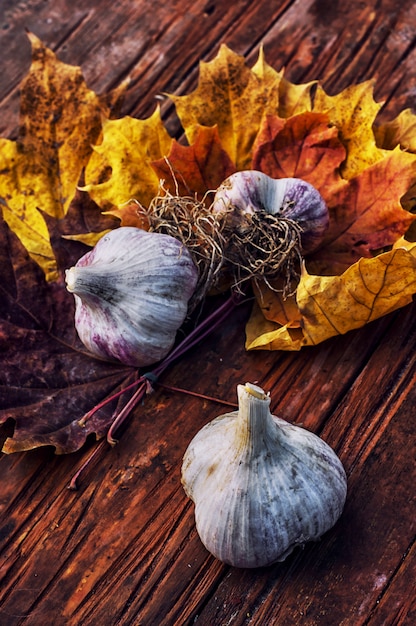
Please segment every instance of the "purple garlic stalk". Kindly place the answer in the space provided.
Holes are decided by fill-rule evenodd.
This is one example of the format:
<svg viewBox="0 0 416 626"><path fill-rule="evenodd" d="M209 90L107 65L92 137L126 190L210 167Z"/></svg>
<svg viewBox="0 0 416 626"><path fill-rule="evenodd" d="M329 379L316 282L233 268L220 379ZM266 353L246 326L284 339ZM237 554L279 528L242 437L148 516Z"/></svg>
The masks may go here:
<svg viewBox="0 0 416 626"><path fill-rule="evenodd" d="M130 366L143 367L154 363L165 357L174 344L177 331L186 318L189 300L193 294L198 280L198 271L186 246L171 236L157 233L150 233L134 227L120 227L103 236L94 248L80 259L75 266L66 271L67 288L75 297L75 324L79 337L89 351L101 358L120 361Z"/></svg>

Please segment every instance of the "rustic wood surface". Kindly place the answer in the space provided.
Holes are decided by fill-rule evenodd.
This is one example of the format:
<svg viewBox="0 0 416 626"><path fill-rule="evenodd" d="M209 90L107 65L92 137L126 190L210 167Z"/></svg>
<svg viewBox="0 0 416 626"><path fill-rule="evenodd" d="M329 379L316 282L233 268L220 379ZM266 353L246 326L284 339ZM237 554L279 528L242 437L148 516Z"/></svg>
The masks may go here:
<svg viewBox="0 0 416 626"><path fill-rule="evenodd" d="M118 446L103 452L83 475L78 492L67 490L68 480L85 459L88 450L60 457L45 449L1 457L0 625L140 626L196 624L206 626L241 625L394 626L415 624L415 501L416 305L411 305L360 330L299 353L244 352L244 324L249 310L244 305L220 329L167 372L162 382L235 402L237 383L254 380L272 392L273 411L320 434L338 452L348 474L349 490L345 511L337 525L318 543L309 545L275 566L257 570L238 570L222 564L207 553L196 534L192 507L180 485L180 464L188 442L201 426L225 410L221 405L160 389L137 410ZM64 61L81 66L90 87L101 93L132 77L122 113L144 118L153 111L158 93L187 93L196 86L199 61L212 59L223 41L253 64L262 43L269 63L277 69L286 68L286 75L293 83L319 79L330 94L368 78L375 79L375 97L386 102L381 115L387 120L416 101L416 4L411 0L349 0L298 0L218 2L214 0L70 0L0 0L0 39L2 66L0 77L0 136L15 138L18 121L18 85L30 66L30 46L24 29L32 31ZM162 103L164 121L173 135L179 129L171 104Z"/></svg>

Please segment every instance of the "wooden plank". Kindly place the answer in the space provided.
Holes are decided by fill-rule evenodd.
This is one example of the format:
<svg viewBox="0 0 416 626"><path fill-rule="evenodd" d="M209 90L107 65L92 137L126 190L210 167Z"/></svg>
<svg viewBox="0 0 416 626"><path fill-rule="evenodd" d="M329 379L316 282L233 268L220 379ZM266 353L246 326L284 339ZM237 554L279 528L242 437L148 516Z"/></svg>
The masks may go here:
<svg viewBox="0 0 416 626"><path fill-rule="evenodd" d="M416 620L416 600L413 587L416 579L416 569L415 546L414 542L409 551L404 554L402 561L397 569L392 576L388 584L381 593L368 620L369 626L383 626L386 624L397 626L404 626L407 624L414 624Z"/></svg>
<svg viewBox="0 0 416 626"><path fill-rule="evenodd" d="M414 461L408 448L414 440L415 304L363 329L298 353L244 352L244 325L250 307L242 307L222 328L168 371L162 382L233 401L237 383L255 380L272 392L274 412L317 432L338 451L348 471L349 493L345 512L338 525L319 542L293 554L285 563L254 571L233 569L218 562L205 551L194 528L193 508L180 486L180 461L190 439L204 423L227 410L219 405L160 389L136 413L119 445L100 456L83 477L79 493L67 490L68 480L85 457L85 451L57 458L48 449L1 457L0 623L34 625L48 622L64 626L183 624L300 624L310 626L411 625L415 611L411 586L415 571L414 536ZM13 136L17 130L17 85L29 67L30 53L24 26L36 33L67 62L81 65L91 87L100 92L118 84L128 74L132 79L123 111L142 117L154 110L156 95L165 92L187 93L196 86L199 59L211 59L223 40L253 63L263 42L268 62L278 69L285 66L288 79L301 82L319 78L331 93L364 79L375 78L375 95L387 99L386 118L413 103L416 82L415 41L416 8L412 0L361 3L354 0L344 8L327 0L221 3L185 0L166 3L97 0L91 7L80 1L8 3L1 33L3 71L0 77L0 135ZM181 131L170 104L162 102L163 116L172 135Z"/></svg>
<svg viewBox="0 0 416 626"><path fill-rule="evenodd" d="M23 28L31 29L48 45L58 52L63 61L81 65L89 85L98 92L106 91L129 74L132 82L126 97L125 112L143 118L154 110L156 96L164 92L185 92L196 86L199 59L212 57L221 41L226 41L237 53L250 54L254 63L259 43L264 43L268 61L278 69L285 66L287 77L296 83L323 78L323 85L333 92L370 77L375 79L376 96L387 101L386 115L396 114L402 109L413 104L412 86L416 79L414 46L408 24L414 20L416 9L413 2L402 3L399 9L386 14L378 9L374 1L354 10L354 15L362 30L357 40L357 31L348 27L348 16L339 11L332 16L332 3L308 1L299 9L298 3L283 2L259 7L255 3L219 4L211 11L204 1L170 4L166 9L158 8L157 20L153 19L153 2L121 3L119 10L114 10L114 3L101 0L87 10L82 2L72 3L70 11L65 0L58 0L52 9L43 3L26 13L18 7L5 12L5 27L1 35L2 48L11 52L4 57L0 86L1 135L12 135L17 125L18 85L30 65L30 50ZM170 120L172 133L176 134L177 126ZM202 41L199 33L202 27L205 35ZM360 39L366 43L361 53ZM168 112L172 113L172 107L167 105Z"/></svg>
<svg viewBox="0 0 416 626"><path fill-rule="evenodd" d="M266 572L239 572L220 565L207 555L195 533L192 510L179 485L180 460L187 443L203 423L223 411L216 407L202 405L199 401L158 392L138 414L118 447L107 454L77 495L65 491L65 475L73 461L72 457L57 459L51 456L42 474L33 479L8 512L9 524L16 523L15 535L10 534L11 549L7 567L3 569L1 600L7 615L26 612L35 619L38 611L54 612L62 597L69 598L62 610L65 620L74 619L73 623L92 623L107 616L127 624L139 619L148 624L162 607L168 616L176 610L177 619L191 618L185 600L193 589L199 591L191 606L208 625L212 619L228 620L236 611L237 601L226 603L230 590L240 598L242 620L247 609L251 614L273 580L273 592L285 594L286 602L283 614L301 604L298 596L288 605L290 591L312 587L319 598L325 586L325 602L328 607L329 581L342 577L345 594L365 564L373 569L374 553L385 526L386 511L382 508L374 542L364 541L366 547L358 562L348 550L357 532L368 532L365 517L355 518L369 499L368 487L375 477L360 476L362 462L355 467L352 476L353 510L345 513L337 539L332 534L317 546L310 547L290 561ZM186 377L191 388L210 394L221 357L224 373L233 378L230 388L242 380L241 371L233 372L233 355L224 353L218 346L241 343L241 325L230 319L212 350L209 345L202 346L202 353L207 355L202 378L199 371L190 374L191 357L178 365L166 381L181 384ZM355 419L359 424L351 424L351 408L356 400L348 400L330 432L323 431L332 443L337 442L364 460L367 442L365 426L378 397L375 391L365 410L357 404ZM331 360L331 351L327 351L329 363L325 363L319 348L311 350L318 356L312 369L315 384L324 383ZM260 354L246 355L244 372L250 378L259 366ZM214 587L216 612L209 603L202 614L199 606L209 587ZM299 409L310 394L310 388L297 385ZM369 385L358 378L351 393L359 396ZM38 597L33 581L36 577L47 589L46 597ZM319 423L320 398L316 395L310 411ZM407 548L404 533L392 556L393 560ZM379 371L379 360L377 364L364 368L366 378L373 382L374 370ZM369 511L377 510L379 494L372 489ZM381 458L372 471L377 476L385 464L391 465L389 459ZM283 386L290 386L292 371L288 368L281 375ZM263 601L261 610L275 614L276 606ZM409 509L402 508L399 515L405 528ZM414 394L406 397L407 412L413 406ZM357 436L363 430L358 443L350 444L351 431ZM397 449L395 442L386 441L386 452ZM368 595L368 586L363 584L360 598ZM269 353L268 358L277 362L282 356ZM412 343L408 342L408 351L402 358L408 361ZM226 610L218 608L223 593ZM16 588L31 589L27 594L16 592ZM357 332L355 350L362 340ZM4 461L15 462L15 457L5 457ZM18 472L9 482L21 479ZM149 600L157 594L159 604ZM344 452L351 464L351 452ZM398 476L406 473L398 467ZM22 536L24 551L18 541ZM224 389L221 379L216 385ZM408 481L412 475L408 464ZM102 598L97 608L96 597ZM339 388L345 384L338 378ZM54 483L61 485L57 493ZM409 364L414 369L414 357Z"/></svg>

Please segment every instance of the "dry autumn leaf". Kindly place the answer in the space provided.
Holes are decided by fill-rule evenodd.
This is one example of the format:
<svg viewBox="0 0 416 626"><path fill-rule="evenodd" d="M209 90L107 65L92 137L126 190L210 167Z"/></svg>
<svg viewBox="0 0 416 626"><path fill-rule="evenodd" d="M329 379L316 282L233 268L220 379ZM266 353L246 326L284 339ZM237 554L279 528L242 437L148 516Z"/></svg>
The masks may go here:
<svg viewBox="0 0 416 626"><path fill-rule="evenodd" d="M327 113L330 121L338 128L341 138L347 150L347 159L342 168L342 174L344 178L348 179L357 175L366 168L373 165L384 156L384 151L377 146L373 128L374 120L382 106L373 100L373 84L371 80L360 84L351 86L334 96L328 96L319 84L314 97L313 110Z"/></svg>
<svg viewBox="0 0 416 626"><path fill-rule="evenodd" d="M252 167L267 174L272 178L295 177L302 178L319 189L326 200L336 188L345 184L342 180L339 171L340 166L346 157L346 150L339 137L337 128L329 123L329 118L325 113L307 112L299 115L295 115L285 119L275 116L266 116L260 129L253 146Z"/></svg>
<svg viewBox="0 0 416 626"><path fill-rule="evenodd" d="M132 369L120 365L107 363L93 358L86 352L76 335L73 322L74 314L73 298L66 290L61 282L47 282L38 265L32 261L18 239L1 219L0 226L0 341L2 356L0 391L1 404L0 424L11 418L16 422L13 437L6 440L3 451L8 453L25 450L45 445L53 445L58 453L66 453L74 451L83 445L88 435L93 433L98 437L103 437L111 423L114 403L103 408L82 425L78 422L93 405L124 386L136 375Z"/></svg>
<svg viewBox="0 0 416 626"><path fill-rule="evenodd" d="M173 101L189 142L193 143L200 126L217 126L222 145L239 170L249 167L251 160L251 149L264 114L278 114L280 74L266 64L262 51L256 64L251 70L246 66L244 58L234 53L227 46L222 45L216 58L208 63L201 63L198 89L192 93L184 96L169 96Z"/></svg>
<svg viewBox="0 0 416 626"><path fill-rule="evenodd" d="M416 161L414 156L398 149L391 152L382 160L365 170L327 200L330 211L330 225L322 247L311 259L314 270L325 274L341 272L361 257L370 257L379 250L394 243L398 238L406 232L416 217L401 207L400 198L406 193L416 176Z"/></svg>
<svg viewBox="0 0 416 626"><path fill-rule="evenodd" d="M279 116L285 118L311 111L312 109L311 89L316 85L316 81L312 81L308 83L296 85L287 80L283 75L279 85L279 107L278 112Z"/></svg>
<svg viewBox="0 0 416 626"><path fill-rule="evenodd" d="M158 192L159 180L151 165L152 162L168 154L171 146L172 140L163 125L158 107L152 116L145 120L139 120L127 116L116 120L105 120L103 127L103 138L101 144L95 147L85 171L85 184L83 188L102 208L107 209L123 204L132 199L138 199L146 206Z"/></svg>
<svg viewBox="0 0 416 626"><path fill-rule="evenodd" d="M416 116L410 109L406 109L399 114L395 119L380 126L375 128L375 134L378 145L387 150L392 150L399 146L407 152L416 153ZM411 211L415 205L416 195L416 182L411 185L406 193L401 200L403 207ZM409 230L407 235L412 241L416 241L416 226L415 222Z"/></svg>
<svg viewBox="0 0 416 626"><path fill-rule="evenodd" d="M377 144L382 148L390 150L399 145L404 149L412 152L416 152L416 115L410 109L406 109L399 114L395 119L380 126L375 129L375 136L377 140Z"/></svg>
<svg viewBox="0 0 416 626"><path fill-rule="evenodd" d="M200 126L196 131L194 143L190 146L184 146L174 140L168 157L153 162L152 166L159 179L164 180L164 186L173 194L184 196L196 196L201 200L208 190L215 190L227 176L235 172L235 166L220 142L217 127L204 127Z"/></svg>
<svg viewBox="0 0 416 626"><path fill-rule="evenodd" d="M311 276L305 270L302 274L296 293L296 302L299 313L294 320L282 325L269 321L265 325L258 307L254 311L247 332L247 348L276 350L283 349L298 350L305 345L315 345L337 334L343 334L355 328L359 328L372 321L410 303L416 290L416 261L415 244L407 249L399 247L371 259L361 259L348 268L341 276Z"/></svg>
<svg viewBox="0 0 416 626"><path fill-rule="evenodd" d="M29 34L33 58L30 70L21 87L21 126L18 141L0 139L0 195L4 219L19 237L31 255L43 269L49 281L57 278L57 267L42 212L57 218L64 216L76 191L82 170L87 163L91 153L93 144L97 142L101 131L101 118L110 112L108 105L92 91L88 89L82 77L80 68L64 64L33 35Z"/></svg>

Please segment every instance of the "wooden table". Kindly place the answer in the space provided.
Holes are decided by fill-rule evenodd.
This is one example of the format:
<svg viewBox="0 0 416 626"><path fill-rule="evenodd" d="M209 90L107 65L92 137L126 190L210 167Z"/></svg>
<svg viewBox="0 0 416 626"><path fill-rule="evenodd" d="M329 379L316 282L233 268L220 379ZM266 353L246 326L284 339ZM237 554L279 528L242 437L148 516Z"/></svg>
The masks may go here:
<svg viewBox="0 0 416 626"><path fill-rule="evenodd" d="M237 383L255 380L272 393L274 412L319 433L338 453L348 474L349 491L345 510L338 524L318 542L294 553L283 563L257 570L234 569L215 560L202 546L194 526L193 507L180 485L181 458L191 438L204 424L226 410L218 403L159 389L139 407L117 447L107 448L82 476L79 491L68 491L68 481L86 457L88 450L57 457L50 448L1 456L1 558L0 621L1 625L147 626L195 624L207 626L240 625L394 626L415 624L415 441L416 307L412 304L362 329L298 352L245 352L243 331L249 308L242 306L222 327L168 371L162 383L235 402ZM323 0L216 2L212 0L137 0L70 0L15 2L1 0L0 136L15 138L18 121L18 85L30 66L30 46L24 29L32 31L65 62L81 66L90 87L100 93L116 86L128 75L132 78L122 113L141 118L151 114L159 93L188 93L196 87L199 61L213 59L222 41L253 64L262 43L270 66L284 68L292 83L318 79L330 95L366 79L375 79L375 99L385 101L382 118L389 119L414 103L416 88L416 4L411 0L352 1L345 3ZM179 132L172 105L162 103L162 115L171 134Z"/></svg>

